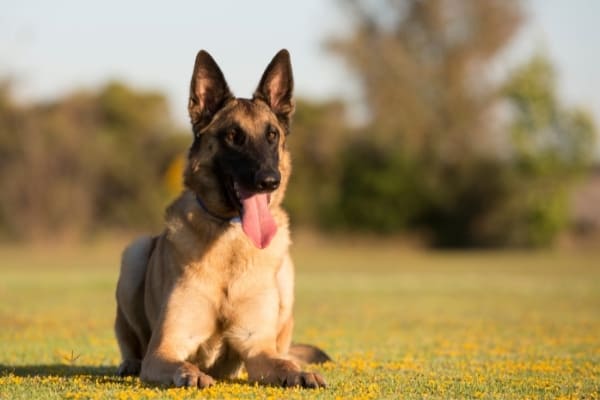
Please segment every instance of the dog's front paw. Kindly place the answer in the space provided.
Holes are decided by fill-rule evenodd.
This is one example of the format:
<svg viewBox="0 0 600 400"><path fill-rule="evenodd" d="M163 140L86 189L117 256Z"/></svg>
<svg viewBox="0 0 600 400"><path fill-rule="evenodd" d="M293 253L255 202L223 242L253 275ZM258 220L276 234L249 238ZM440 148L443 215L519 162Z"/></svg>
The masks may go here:
<svg viewBox="0 0 600 400"><path fill-rule="evenodd" d="M119 367L116 374L122 377L127 376L138 376L140 372L141 368L141 361L139 360L127 359L122 362Z"/></svg>
<svg viewBox="0 0 600 400"><path fill-rule="evenodd" d="M215 384L215 380L210 376L200 371L196 366L189 363L184 363L176 370L173 377L173 381L176 387L192 387L205 388L211 386Z"/></svg>
<svg viewBox="0 0 600 400"><path fill-rule="evenodd" d="M279 377L281 386L284 387L293 387L314 388L325 387L327 386L325 381L319 374L311 372L295 371L289 371Z"/></svg>

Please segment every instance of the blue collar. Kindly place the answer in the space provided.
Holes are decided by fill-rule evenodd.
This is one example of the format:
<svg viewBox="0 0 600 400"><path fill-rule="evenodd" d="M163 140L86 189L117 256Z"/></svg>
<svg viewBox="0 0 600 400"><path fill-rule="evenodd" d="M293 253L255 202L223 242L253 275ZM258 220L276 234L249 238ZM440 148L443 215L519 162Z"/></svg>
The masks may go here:
<svg viewBox="0 0 600 400"><path fill-rule="evenodd" d="M215 214L208 210L208 209L200 197L196 194L195 196L198 204L203 211L211 217L217 220L222 223L233 223L240 222L240 217L226 218Z"/></svg>

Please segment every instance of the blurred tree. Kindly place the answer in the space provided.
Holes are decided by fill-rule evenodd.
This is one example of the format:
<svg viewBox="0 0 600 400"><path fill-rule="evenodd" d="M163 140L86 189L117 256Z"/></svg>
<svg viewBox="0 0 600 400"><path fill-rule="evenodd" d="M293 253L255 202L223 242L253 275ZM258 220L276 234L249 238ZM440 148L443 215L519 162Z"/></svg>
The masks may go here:
<svg viewBox="0 0 600 400"><path fill-rule="evenodd" d="M100 91L97 98L99 118L103 122L99 127L100 152L103 160L96 195L96 219L111 225L144 227L145 224L158 225L162 219L162 209L169 194L168 188L164 186L163 174L167 171L169 165L185 147L190 135L177 135L177 130L170 119L166 99L162 94L151 92L136 92L119 83L110 83Z"/></svg>
<svg viewBox="0 0 600 400"><path fill-rule="evenodd" d="M512 72L503 88L503 94L508 101L512 112L511 132L514 146L513 153L521 169L539 174L550 168L568 172L580 171L592 162L595 130L591 116L586 112L578 108L572 109L565 108L558 99L555 85L556 79L555 72L549 60L541 54L536 54L528 61Z"/></svg>
<svg viewBox="0 0 600 400"><path fill-rule="evenodd" d="M340 160L339 154L344 142L347 129L343 121L344 108L343 103L336 101L321 103L298 99L296 103L296 109L293 120L293 124L288 144L292 154L293 173L288 188L285 201L285 205L293 222L299 225L310 225L319 227L326 221L329 209L333 206L337 198L338 188L337 182Z"/></svg>
<svg viewBox="0 0 600 400"><path fill-rule="evenodd" d="M372 124L377 129L369 129L370 138L393 146L414 157L438 163L457 163L486 139L480 132L485 129L487 122L485 118L495 99L495 91L486 81L486 68L499 50L505 47L520 25L522 18L519 0L378 0L374 1L348 0L348 4L353 12L356 32L349 38L334 40L331 44L332 49L343 57L361 83L365 102L370 112Z"/></svg>
<svg viewBox="0 0 600 400"><path fill-rule="evenodd" d="M544 187L548 179L562 179L587 163L587 138L594 136L591 121L583 112L562 111L552 91L554 76L541 67L524 77L517 74L511 79L515 82L499 88L489 76L489 65L515 34L522 21L521 1L516 0L347 0L355 26L352 36L331 41L332 50L342 56L359 80L370 117L360 137L352 140L344 150L339 175L338 202L330 211L337 226L380 232L394 232L408 229L423 233L435 244L442 246L492 245L512 244L527 245L548 244L565 225L564 211L565 185L555 185L556 196L547 197L534 187ZM507 150L514 155L506 159L506 149L498 149L498 106L504 98L514 105L512 132L515 147ZM531 183L525 169L545 169L552 158L554 167L546 172L533 174L536 184ZM540 95L551 96L546 103L539 104L531 98ZM537 86L530 78L538 74Z"/></svg>
<svg viewBox="0 0 600 400"><path fill-rule="evenodd" d="M560 103L555 86L556 79L554 70L549 60L542 55L538 54L514 70L502 88L502 93L508 104L510 113L511 154L510 187L513 195L505 197L500 205L491 213L485 229L488 233L495 231L492 236L509 244L548 245L569 224L569 193L581 175L588 171L592 162L596 131L591 115L580 109L570 109Z"/></svg>
<svg viewBox="0 0 600 400"><path fill-rule="evenodd" d="M157 93L135 91L119 83L110 83L95 93L79 92L50 103L19 106L13 101L8 87L0 86L0 183L4 191L0 201L0 231L5 237L27 239L58 238L62 236L76 237L108 228L146 228L158 225L167 194L161 178L170 160L183 149L182 135L177 135L175 126L169 121L165 98Z"/></svg>

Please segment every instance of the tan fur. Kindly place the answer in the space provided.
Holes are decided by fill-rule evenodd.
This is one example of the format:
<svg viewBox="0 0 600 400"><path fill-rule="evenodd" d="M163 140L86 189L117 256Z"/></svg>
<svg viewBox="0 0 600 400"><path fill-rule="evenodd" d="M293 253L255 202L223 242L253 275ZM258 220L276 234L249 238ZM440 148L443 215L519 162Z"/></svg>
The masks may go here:
<svg viewBox="0 0 600 400"><path fill-rule="evenodd" d="M245 364L250 381L274 385L316 387L326 385L319 374L304 372L289 354L293 321L292 315L294 280L293 265L288 253L290 241L287 216L280 206L291 169L283 135L279 144L279 170L282 178L280 187L272 193L269 207L278 227L277 233L267 248L261 250L255 247L244 234L240 224L221 221L208 214L198 204L194 193L202 193L206 207L217 215L233 217L234 213L225 206L216 177L210 173L211 163L219 147L217 132L229 121L234 120L248 132L262 132L266 122L284 129L267 104L261 101L244 101L233 99L217 113L208 125L202 128L202 150L190 156L185 175L188 189L168 207L166 214L166 228L160 236L139 238L124 251L117 291L117 315L115 328L123 360L119 370L120 375L139 374L142 380L167 385L204 387L213 384L215 379L234 378Z"/></svg>

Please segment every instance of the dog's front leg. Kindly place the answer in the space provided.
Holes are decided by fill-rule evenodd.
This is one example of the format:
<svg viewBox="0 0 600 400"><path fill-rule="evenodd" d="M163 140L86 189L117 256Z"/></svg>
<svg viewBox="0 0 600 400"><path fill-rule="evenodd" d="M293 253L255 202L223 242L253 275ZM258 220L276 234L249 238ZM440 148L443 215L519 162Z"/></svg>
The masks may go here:
<svg viewBox="0 0 600 400"><path fill-rule="evenodd" d="M147 352L142 362L140 377L143 381L169 385L204 388L214 384L214 379L186 360L197 351L198 347L210 337L215 329L215 310L208 297L202 296L194 289L193 293L189 288L174 289L171 294L152 333Z"/></svg>
<svg viewBox="0 0 600 400"><path fill-rule="evenodd" d="M278 322L278 308L279 304L277 291L263 290L260 296L251 298L244 302L237 305L238 317L234 324L227 334L230 342L243 358L250 381L268 385L273 385L287 387L299 386L309 388L325 387L326 383L322 377L316 373L302 371L299 365L277 350Z"/></svg>

